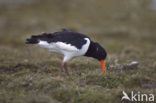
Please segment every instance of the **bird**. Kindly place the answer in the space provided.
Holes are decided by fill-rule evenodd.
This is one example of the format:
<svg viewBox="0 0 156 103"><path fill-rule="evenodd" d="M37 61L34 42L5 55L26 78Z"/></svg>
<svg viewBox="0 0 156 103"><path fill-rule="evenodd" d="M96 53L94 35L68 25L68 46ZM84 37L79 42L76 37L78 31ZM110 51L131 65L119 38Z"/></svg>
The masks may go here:
<svg viewBox="0 0 156 103"><path fill-rule="evenodd" d="M51 33L42 33L38 35L33 35L29 38L26 39L26 44L35 44L39 46L48 50L48 51L58 53L64 55L64 57L61 64L59 72L59 76L62 76L63 68L65 71L66 76L70 76L69 75L68 69L66 65L69 60L76 57L82 56L91 57L96 59L101 62L101 67L104 74L106 73L106 70L104 60L106 59L107 53L105 49L98 43L93 41L87 36L84 34L72 31L66 29L62 29L62 30L57 32Z"/></svg>

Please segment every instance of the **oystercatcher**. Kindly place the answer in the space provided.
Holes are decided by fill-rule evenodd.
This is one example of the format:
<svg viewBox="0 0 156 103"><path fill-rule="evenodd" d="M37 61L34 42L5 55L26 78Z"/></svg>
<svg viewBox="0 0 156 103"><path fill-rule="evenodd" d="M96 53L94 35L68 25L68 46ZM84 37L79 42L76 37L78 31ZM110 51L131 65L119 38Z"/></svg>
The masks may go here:
<svg viewBox="0 0 156 103"><path fill-rule="evenodd" d="M106 72L104 61L107 55L106 51L105 50L102 46L95 42L91 41L91 39L85 35L80 33L74 32L64 29L63 30L59 32L49 33L43 33L40 35L32 35L31 38L26 39L26 44L36 44L43 48L45 48L52 52L54 52L59 53L64 55L63 61L62 61L60 70L59 74L61 77L63 69L64 68L66 75L69 76L68 70L66 66L67 61L75 57L82 56L92 57L100 61L101 61L101 66L104 73Z"/></svg>

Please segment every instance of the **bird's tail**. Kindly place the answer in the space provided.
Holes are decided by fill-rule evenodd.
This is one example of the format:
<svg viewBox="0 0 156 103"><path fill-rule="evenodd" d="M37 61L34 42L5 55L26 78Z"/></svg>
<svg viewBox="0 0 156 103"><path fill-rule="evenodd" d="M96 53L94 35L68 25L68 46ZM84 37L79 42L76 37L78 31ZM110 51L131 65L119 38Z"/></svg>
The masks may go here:
<svg viewBox="0 0 156 103"><path fill-rule="evenodd" d="M37 44L39 41L38 36L31 36L31 38L26 39L26 44Z"/></svg>
<svg viewBox="0 0 156 103"><path fill-rule="evenodd" d="M40 40L48 41L50 37L51 38L52 38L56 35L55 34L47 33L43 33L39 35L32 35L31 38L26 39L26 44L35 44L39 43Z"/></svg>

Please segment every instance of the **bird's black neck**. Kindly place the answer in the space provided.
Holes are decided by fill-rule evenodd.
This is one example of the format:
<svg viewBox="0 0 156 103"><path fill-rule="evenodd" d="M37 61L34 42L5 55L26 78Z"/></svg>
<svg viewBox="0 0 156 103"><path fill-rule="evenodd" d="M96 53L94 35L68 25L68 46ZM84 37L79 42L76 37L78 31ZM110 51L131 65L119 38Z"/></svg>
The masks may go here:
<svg viewBox="0 0 156 103"><path fill-rule="evenodd" d="M84 56L93 57L94 56L95 48L95 43L91 41L91 42L87 51Z"/></svg>

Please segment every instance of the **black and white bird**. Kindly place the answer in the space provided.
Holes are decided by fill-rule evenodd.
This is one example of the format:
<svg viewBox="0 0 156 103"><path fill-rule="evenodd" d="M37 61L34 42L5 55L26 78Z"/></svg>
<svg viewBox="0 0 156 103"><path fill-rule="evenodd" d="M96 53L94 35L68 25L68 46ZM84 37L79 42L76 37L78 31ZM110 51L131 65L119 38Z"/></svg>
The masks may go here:
<svg viewBox="0 0 156 103"><path fill-rule="evenodd" d="M65 72L68 77L69 75L68 70L66 66L66 63L71 59L75 57L82 56L92 57L100 61L101 61L101 66L104 73L106 72L104 61L107 55L106 51L105 50L102 46L95 42L91 41L91 39L85 35L80 33L74 32L64 29L63 30L59 32L49 33L43 33L40 35L32 35L31 38L26 39L26 43L29 44L36 44L43 48L47 49L51 52L54 52L59 53L64 55L63 61L62 61L60 70L59 74L61 77L62 73L64 67L65 71Z"/></svg>

